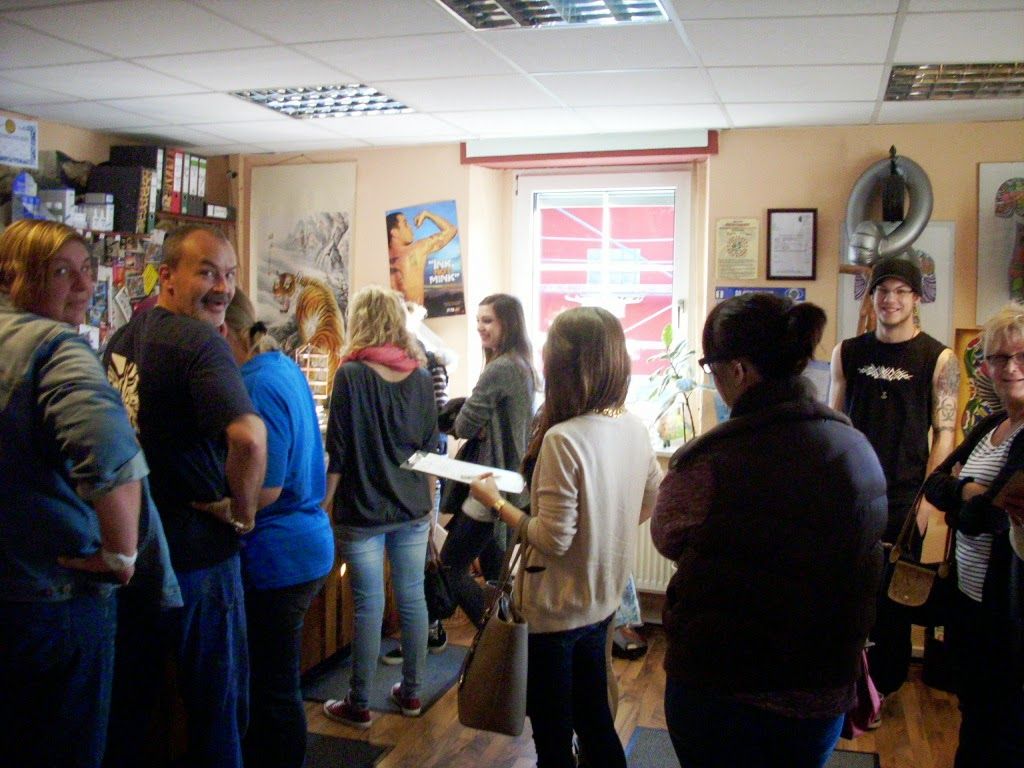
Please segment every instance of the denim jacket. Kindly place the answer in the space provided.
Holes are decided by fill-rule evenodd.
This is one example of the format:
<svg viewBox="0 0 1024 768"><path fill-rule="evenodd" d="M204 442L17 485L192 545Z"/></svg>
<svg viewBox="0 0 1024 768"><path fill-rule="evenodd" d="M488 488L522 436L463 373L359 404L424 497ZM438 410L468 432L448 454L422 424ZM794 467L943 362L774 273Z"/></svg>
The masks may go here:
<svg viewBox="0 0 1024 768"><path fill-rule="evenodd" d="M144 583L157 584L155 597L165 606L180 605L180 593L166 553L166 540L148 491L146 462L117 392L108 384L94 352L67 325L15 309L6 296L0 295L0 601L59 601L83 594L108 594L114 587L89 574L59 566L58 556L83 557L93 554L101 545L98 518L90 501L129 481L142 479L143 497L140 524L140 553L136 571Z"/></svg>

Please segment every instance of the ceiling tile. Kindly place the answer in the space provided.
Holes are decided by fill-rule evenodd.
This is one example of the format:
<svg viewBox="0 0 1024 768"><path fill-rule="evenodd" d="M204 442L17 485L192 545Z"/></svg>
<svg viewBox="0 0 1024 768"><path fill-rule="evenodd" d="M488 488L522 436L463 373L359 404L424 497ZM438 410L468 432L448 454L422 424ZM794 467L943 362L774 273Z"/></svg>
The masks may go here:
<svg viewBox="0 0 1024 768"><path fill-rule="evenodd" d="M426 34L466 29L463 24L432 0L374 0L370 2L347 0L228 0L201 0L201 5L222 16L285 43Z"/></svg>
<svg viewBox="0 0 1024 768"><path fill-rule="evenodd" d="M478 42L472 33L450 33L444 34L303 44L294 47L330 65L351 73L363 83L372 84L398 79L455 77L470 74L477 75L508 74L516 71L511 65Z"/></svg>
<svg viewBox="0 0 1024 768"><path fill-rule="evenodd" d="M712 129L728 127L728 122L722 110L715 105L638 106L623 110L612 107L593 107L579 108L574 110L601 130L616 132L625 131L634 131L641 127L646 131L667 130L685 128L699 128Z"/></svg>
<svg viewBox="0 0 1024 768"><path fill-rule="evenodd" d="M1024 99L992 99L984 100L929 101L905 102L885 102L881 107L877 122L882 124L889 123L940 122L1007 120L1024 120Z"/></svg>
<svg viewBox="0 0 1024 768"><path fill-rule="evenodd" d="M767 3L763 0L730 0L726 3L719 0L671 0L680 20L697 19L752 18L803 16L811 16L897 13L899 0L787 0L783 3Z"/></svg>
<svg viewBox="0 0 1024 768"><path fill-rule="evenodd" d="M725 104L726 109L732 120L735 127L804 126L851 124L869 124L874 107L874 102L855 102L853 103L803 103L787 104L771 103Z"/></svg>
<svg viewBox="0 0 1024 768"><path fill-rule="evenodd" d="M164 143L188 145L207 144L222 144L230 140L218 134L185 126L152 126L119 132L124 135L133 136L140 141L150 141L156 143Z"/></svg>
<svg viewBox="0 0 1024 768"><path fill-rule="evenodd" d="M11 108L36 104L68 101L70 94L63 94L45 89L14 82L0 77L0 106Z"/></svg>
<svg viewBox="0 0 1024 768"><path fill-rule="evenodd" d="M106 2L76 3L56 8L43 8L11 13L8 17L58 37L86 42L93 48L122 57L178 53L267 45L268 39L215 16L182 0L113 0ZM83 29L89 29L89 36L80 36Z"/></svg>
<svg viewBox="0 0 1024 768"><path fill-rule="evenodd" d="M535 80L569 106L605 106L647 104L677 104L710 103L716 100L705 76L696 67L658 70L637 70L622 72L598 72L537 75Z"/></svg>
<svg viewBox="0 0 1024 768"><path fill-rule="evenodd" d="M200 93L184 95L110 100L105 102L111 106L145 115L150 118L149 124L164 122L171 124L191 124L221 122L264 121L272 114L266 107L262 107L229 94L215 93Z"/></svg>
<svg viewBox="0 0 1024 768"><path fill-rule="evenodd" d="M235 143L229 144L201 145L190 145L188 149L198 155L205 156L220 156L234 154L258 154L268 152L264 148L254 145Z"/></svg>
<svg viewBox="0 0 1024 768"><path fill-rule="evenodd" d="M695 62L671 23L615 27L518 29L488 32L483 40L527 72L531 73L600 70L643 69L693 66Z"/></svg>
<svg viewBox="0 0 1024 768"><path fill-rule="evenodd" d="M115 131L146 125L152 123L148 118L94 102L78 101L77 102L54 104L38 104L31 107L31 112L35 117L102 131Z"/></svg>
<svg viewBox="0 0 1024 768"><path fill-rule="evenodd" d="M708 21L685 22L685 29L695 46L698 55L705 66L774 65L884 63L894 22L894 16L871 16Z"/></svg>
<svg viewBox="0 0 1024 768"><path fill-rule="evenodd" d="M56 88L75 97L86 99L103 99L188 93L195 90L195 86L177 79L143 69L131 63L122 61L108 61L69 65L53 66L6 70L4 76L19 83L46 88Z"/></svg>
<svg viewBox="0 0 1024 768"><path fill-rule="evenodd" d="M0 0L0 11L15 10L23 9L26 4L25 0ZM67 0L32 0L32 6L38 6L57 5L67 2Z"/></svg>
<svg viewBox="0 0 1024 768"><path fill-rule="evenodd" d="M998 12L923 14L910 14L906 16L893 62L910 64L994 62L1024 61L1024 7L1016 11Z"/></svg>
<svg viewBox="0 0 1024 768"><path fill-rule="evenodd" d="M278 119L259 122L233 122L205 124L198 126L199 129L213 133L230 141L263 145L270 141L303 140L311 141L326 140L333 135L316 125L317 121L299 120L282 116Z"/></svg>
<svg viewBox="0 0 1024 768"><path fill-rule="evenodd" d="M483 77L393 81L386 85L386 94L420 111L461 111L466 110L532 108L558 106L556 100L527 78L516 76L481 76Z"/></svg>
<svg viewBox="0 0 1024 768"><path fill-rule="evenodd" d="M93 50L57 39L9 22L0 20L0 69L106 60L108 56Z"/></svg>
<svg viewBox="0 0 1024 768"><path fill-rule="evenodd" d="M356 139L349 139L335 136L329 139L310 141L274 140L262 141L259 145L263 151L280 152L305 152L340 149L367 147L367 142Z"/></svg>
<svg viewBox="0 0 1024 768"><path fill-rule="evenodd" d="M340 136L364 138L370 140L393 137L419 136L428 137L450 136L458 132L452 126L433 116L417 113L343 118L319 121L318 126Z"/></svg>
<svg viewBox="0 0 1024 768"><path fill-rule="evenodd" d="M852 65L846 66L785 67L749 67L709 68L709 73L719 96L723 102L772 102L823 101L873 101L878 97L886 70L882 65Z"/></svg>
<svg viewBox="0 0 1024 768"><path fill-rule="evenodd" d="M1001 10L1019 10L1021 6L1020 0L909 0L908 9L910 13L927 12L935 12Z"/></svg>
<svg viewBox="0 0 1024 768"><path fill-rule="evenodd" d="M527 136L584 133L593 133L596 127L584 117L568 109L528 109L472 112L447 112L438 114L446 121L462 129L471 136Z"/></svg>
<svg viewBox="0 0 1024 768"><path fill-rule="evenodd" d="M222 91L289 86L304 86L348 82L353 79L345 74L284 47L274 46L265 48L199 53L187 55L139 58L138 62L159 72L180 76L211 90Z"/></svg>

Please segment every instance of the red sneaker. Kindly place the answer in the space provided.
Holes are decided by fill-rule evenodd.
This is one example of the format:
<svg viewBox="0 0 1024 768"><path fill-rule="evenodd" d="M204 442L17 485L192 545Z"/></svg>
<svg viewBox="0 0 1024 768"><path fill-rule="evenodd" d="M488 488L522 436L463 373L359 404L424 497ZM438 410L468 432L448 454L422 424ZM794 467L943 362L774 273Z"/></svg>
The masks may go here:
<svg viewBox="0 0 1024 768"><path fill-rule="evenodd" d="M391 697L394 703L400 708L403 715L409 717L416 717L421 714L422 706L419 697L407 697L402 695L401 690L401 682L394 684L391 690Z"/></svg>
<svg viewBox="0 0 1024 768"><path fill-rule="evenodd" d="M350 702L348 696L343 700L329 700L324 703L323 708L324 714L330 719L360 729L368 729L371 725L371 716L368 708L357 707Z"/></svg>

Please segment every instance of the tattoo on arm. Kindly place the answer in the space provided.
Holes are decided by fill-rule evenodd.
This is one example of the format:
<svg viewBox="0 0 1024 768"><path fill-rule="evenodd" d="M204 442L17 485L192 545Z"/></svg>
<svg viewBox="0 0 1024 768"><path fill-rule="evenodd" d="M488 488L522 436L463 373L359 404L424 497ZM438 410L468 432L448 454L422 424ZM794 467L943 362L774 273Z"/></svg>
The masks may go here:
<svg viewBox="0 0 1024 768"><path fill-rule="evenodd" d="M956 408L959 385L959 371L956 358L952 354L944 353L945 361L940 363L940 368L937 372L933 395L933 412L932 416L933 428L937 431L954 430L956 421Z"/></svg>

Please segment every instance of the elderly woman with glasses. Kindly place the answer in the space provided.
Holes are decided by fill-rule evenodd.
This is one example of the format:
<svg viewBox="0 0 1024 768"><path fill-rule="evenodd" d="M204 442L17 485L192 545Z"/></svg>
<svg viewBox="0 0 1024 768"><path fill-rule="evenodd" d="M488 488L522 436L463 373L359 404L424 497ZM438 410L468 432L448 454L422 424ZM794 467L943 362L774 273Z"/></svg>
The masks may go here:
<svg viewBox="0 0 1024 768"><path fill-rule="evenodd" d="M704 360L731 414L729 419L684 446L672 457L655 506L651 532L657 549L678 565L665 597L664 620L667 641L665 711L667 726L682 768L724 768L783 765L793 768L820 768L831 754L854 698L862 650L874 618L875 598L882 570L881 536L887 520L886 480L870 443L844 416L820 403L801 374L821 338L826 316L819 307L766 294L748 294L724 301L711 311L703 331Z"/></svg>
<svg viewBox="0 0 1024 768"><path fill-rule="evenodd" d="M1024 766L1024 563L1012 552L1010 531L1024 519L1024 486L1015 475L1024 465L1024 306L1010 303L989 320L983 331L984 367L1004 408L981 421L925 482L925 497L946 514L946 522L955 533L954 543L956 589L946 629L961 714L961 723L955 768Z"/></svg>

